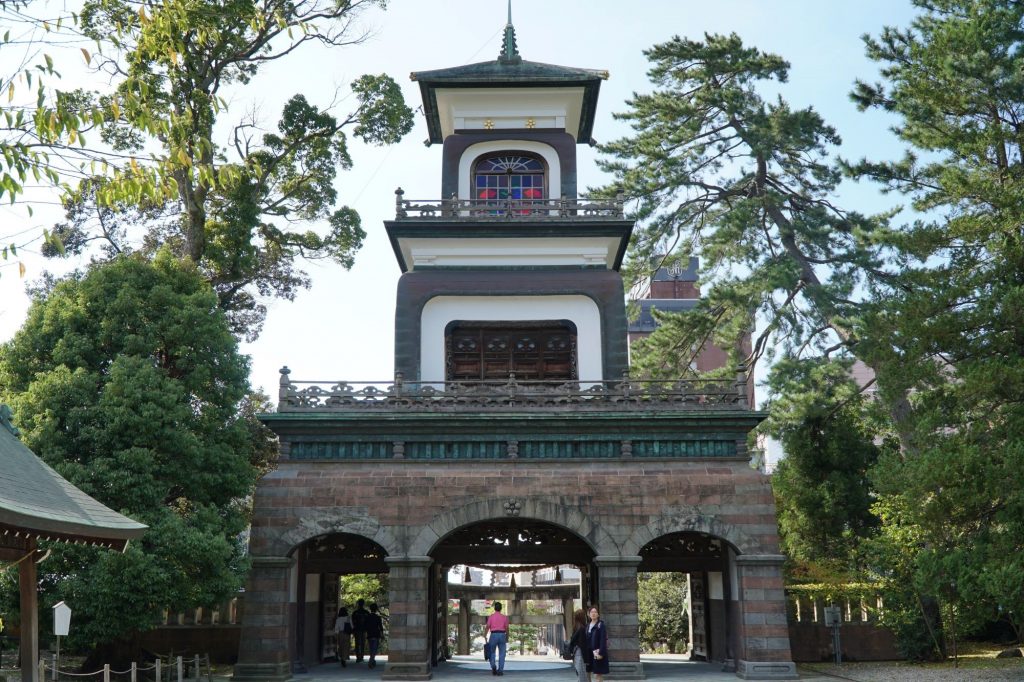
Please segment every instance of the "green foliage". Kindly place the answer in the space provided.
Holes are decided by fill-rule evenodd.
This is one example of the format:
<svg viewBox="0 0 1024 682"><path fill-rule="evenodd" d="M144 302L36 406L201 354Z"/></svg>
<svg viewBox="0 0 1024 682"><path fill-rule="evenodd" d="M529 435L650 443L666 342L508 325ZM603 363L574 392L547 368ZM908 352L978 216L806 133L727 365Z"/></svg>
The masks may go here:
<svg viewBox="0 0 1024 682"><path fill-rule="evenodd" d="M60 228L63 238L79 248L96 239L116 253L139 250L150 255L163 246L195 262L213 286L237 333L253 338L258 334L266 310L259 297L273 296L292 299L310 280L296 265L297 259L328 259L349 268L365 234L354 209L337 206L336 172L351 168L346 127L363 143L394 144L412 128L413 118L397 84L387 75L365 75L351 84L356 107L341 119L296 95L286 102L276 132L258 137L256 119L236 125L230 146L218 143L214 130L225 123L226 95L248 84L264 63L283 57L310 40L335 47L360 42L365 36L353 33L353 23L365 9L386 4L380 0L335 3L331 0L218 2L185 0L133 3L122 0L91 0L82 7L82 31L109 49L106 64L123 76L113 95L98 97L78 92L76 101L101 112L102 139L131 158L127 166L114 168L110 177L87 179L67 201L68 222ZM294 228L303 222L326 224L326 230Z"/></svg>
<svg viewBox="0 0 1024 682"><path fill-rule="evenodd" d="M793 109L783 100L767 101L758 91L771 81L786 82L790 66L781 58L744 45L738 36L706 35L702 42L675 37L644 52L653 64L648 73L656 88L652 94L633 94L628 112L616 116L632 125L633 135L603 146L601 166L616 177L605 193L621 191L636 202L640 227L631 246L630 275L635 283L648 275L652 263L700 256L704 282L712 286L692 312L661 316L662 326L634 349L635 365L643 374L687 375L692 358L710 342L730 352L735 362L745 359L744 338L752 331L756 314L768 322L748 359L755 361L775 345L787 355L800 356L853 344L850 320L858 314L853 292L881 264L871 236L885 224L886 216L869 217L835 207L830 199L842 176L828 155L840 136L812 109Z"/></svg>
<svg viewBox="0 0 1024 682"><path fill-rule="evenodd" d="M639 573L637 587L640 647L645 651L655 653L665 647L669 653L685 653L689 636L688 605L686 575L681 573Z"/></svg>
<svg viewBox="0 0 1024 682"><path fill-rule="evenodd" d="M536 653L536 646L542 630L540 625L509 624L508 641L509 649L518 647L520 655L524 655L528 653Z"/></svg>
<svg viewBox="0 0 1024 682"><path fill-rule="evenodd" d="M900 117L896 132L911 148L901 161L850 163L849 172L876 180L909 198L922 217L887 239L902 256L900 286L875 290L875 306L865 317L865 351L889 368L883 386L885 399L909 394L914 424L904 438L905 450L883 458L872 476L880 494L876 510L883 522L879 554L889 560L891 572L920 593L938 600L949 632L954 609L958 628L970 628L989 619L1006 618L1021 637L1024 618L1024 425L1024 234L1024 170L1020 122L1024 113L1024 55L1019 48L1024 34L1024 5L996 0L920 0L921 14L908 29L887 28L876 38L865 38L869 56L882 64L883 84L859 83L853 97L861 106L882 108Z"/></svg>
<svg viewBox="0 0 1024 682"><path fill-rule="evenodd" d="M783 360L774 366L769 386L773 396L768 432L780 441L786 454L771 477L776 499L782 548L790 562L789 571L791 579L803 580L830 576L833 580L843 580L863 567L858 554L860 541L874 533L878 521L870 509L874 499L867 473L879 457L879 448L873 441L876 430L860 390L850 376L850 362L819 360Z"/></svg>
<svg viewBox="0 0 1024 682"><path fill-rule="evenodd" d="M194 267L162 252L151 262L124 256L57 284L48 295L33 302L25 325L0 351L1 399L13 406L25 443L66 478L96 499L150 526L145 536L122 554L82 547L54 545L52 557L40 567L44 606L63 598L77 611L72 645L90 646L153 627L162 609L182 610L216 604L237 592L247 567L240 536L247 523L245 498L250 494L256 470L252 463L268 448L266 435L239 416L239 407L247 398L248 360L242 355L210 288Z"/></svg>
<svg viewBox="0 0 1024 682"><path fill-rule="evenodd" d="M355 608L355 604L358 599L363 599L367 605L376 602L383 613L387 613L389 606L388 574L352 574L340 576L340 597L341 603L349 608L350 613Z"/></svg>

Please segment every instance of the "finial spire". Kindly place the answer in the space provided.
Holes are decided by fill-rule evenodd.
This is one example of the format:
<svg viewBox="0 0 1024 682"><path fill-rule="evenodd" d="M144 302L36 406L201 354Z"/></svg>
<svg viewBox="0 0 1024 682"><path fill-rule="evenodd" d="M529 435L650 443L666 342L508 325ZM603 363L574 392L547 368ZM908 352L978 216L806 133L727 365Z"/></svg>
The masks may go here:
<svg viewBox="0 0 1024 682"><path fill-rule="evenodd" d="M516 42L515 31L512 21L512 1L508 0L508 16L507 23L505 27L502 50L498 59L501 63L508 64L515 64L521 62L522 58L519 54Z"/></svg>

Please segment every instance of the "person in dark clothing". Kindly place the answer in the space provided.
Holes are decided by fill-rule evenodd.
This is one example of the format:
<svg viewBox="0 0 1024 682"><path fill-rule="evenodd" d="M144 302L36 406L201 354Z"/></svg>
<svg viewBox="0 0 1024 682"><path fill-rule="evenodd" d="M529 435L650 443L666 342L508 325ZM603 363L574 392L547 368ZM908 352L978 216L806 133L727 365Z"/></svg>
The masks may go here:
<svg viewBox="0 0 1024 682"><path fill-rule="evenodd" d="M351 636L353 631L351 618L346 607L342 606L339 610L338 614L336 618L334 630L336 634L338 659L342 667L347 667L347 662L349 657L351 645Z"/></svg>
<svg viewBox="0 0 1024 682"><path fill-rule="evenodd" d="M574 612L574 631L569 643L570 649L573 653L573 666L577 674L578 682L589 682L589 673L593 656L587 635L587 618L584 609L579 609Z"/></svg>
<svg viewBox="0 0 1024 682"><path fill-rule="evenodd" d="M379 650L380 643L384 634L383 621L379 613L379 609L376 603L369 604L369 612L366 622L366 635L369 646L369 660L368 667L373 668L376 664L375 658Z"/></svg>
<svg viewBox="0 0 1024 682"><path fill-rule="evenodd" d="M355 645L356 663L362 663L365 653L367 634L367 621L370 615L364 606L365 602L363 599L357 599L356 606L351 615Z"/></svg>
<svg viewBox="0 0 1024 682"><path fill-rule="evenodd" d="M587 633L588 647L594 656L591 665L591 671L598 682L602 682L603 676L609 673L609 664L607 643L608 641L607 628L604 621L600 620L598 606L591 606L589 614L591 620L587 627Z"/></svg>

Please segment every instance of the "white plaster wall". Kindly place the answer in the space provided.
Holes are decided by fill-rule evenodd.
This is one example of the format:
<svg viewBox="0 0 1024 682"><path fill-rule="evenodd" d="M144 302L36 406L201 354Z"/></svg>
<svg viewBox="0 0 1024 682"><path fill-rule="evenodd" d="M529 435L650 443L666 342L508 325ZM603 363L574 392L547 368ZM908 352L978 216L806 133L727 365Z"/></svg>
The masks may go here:
<svg viewBox="0 0 1024 682"><path fill-rule="evenodd" d="M398 240L405 261L413 270L426 266L471 266L480 267L537 265L546 266L603 266L610 269L617 254L620 239L607 237L541 238L406 238Z"/></svg>
<svg viewBox="0 0 1024 682"><path fill-rule="evenodd" d="M459 184L458 195L460 199L472 199L472 192L471 174L473 162L482 155L493 152L504 151L522 151L535 153L543 158L547 165L547 186L548 198L558 198L561 193L560 164L557 153L554 148L549 145L534 141L509 139L477 143L467 148L460 159L458 172Z"/></svg>
<svg viewBox="0 0 1024 682"><path fill-rule="evenodd" d="M708 582L707 591L709 599L715 600L719 600L723 599L724 592L723 587L723 577L721 572L712 572L708 571Z"/></svg>
<svg viewBox="0 0 1024 682"><path fill-rule="evenodd" d="M537 128L553 128L567 131L575 137L579 127L585 89L580 86L564 88L438 88L436 92L439 120L443 139L453 133L455 129L494 130L529 127L528 122L531 118Z"/></svg>
<svg viewBox="0 0 1024 682"><path fill-rule="evenodd" d="M446 326L454 320L483 322L488 321L569 320L577 326L578 377L585 380L603 380L600 311L593 299L580 295L553 295L549 296L445 296L432 298L423 308L420 328L421 338L421 382L443 382L445 378L444 335Z"/></svg>

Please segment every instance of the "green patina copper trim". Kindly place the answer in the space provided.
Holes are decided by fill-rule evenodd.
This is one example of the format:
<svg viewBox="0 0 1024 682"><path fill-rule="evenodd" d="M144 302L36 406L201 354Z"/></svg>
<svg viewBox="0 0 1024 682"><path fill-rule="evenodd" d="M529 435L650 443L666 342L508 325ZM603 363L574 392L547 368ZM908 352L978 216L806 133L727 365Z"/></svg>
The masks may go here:
<svg viewBox="0 0 1024 682"><path fill-rule="evenodd" d="M512 440L518 459L612 459L622 457L622 440L614 439L584 440L563 440L530 437L522 440ZM410 440L401 442L402 455L405 459L420 460L450 460L509 459L509 440L464 440L436 441ZM328 441L297 441L291 443L289 454L290 460L350 460L389 459L394 457L395 446L393 441L366 441L350 442ZM631 440L630 445L632 458L700 458L705 459L737 457L736 441L700 440Z"/></svg>

